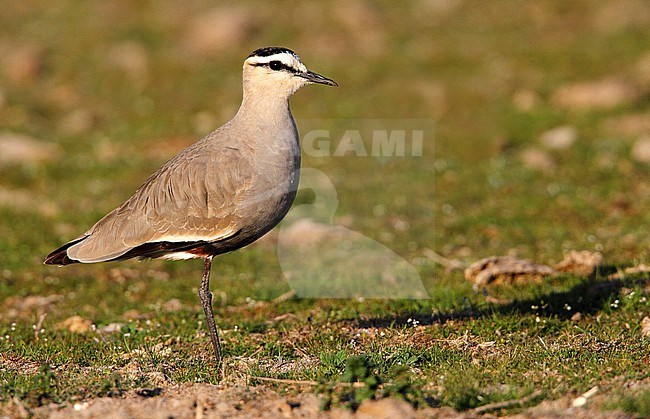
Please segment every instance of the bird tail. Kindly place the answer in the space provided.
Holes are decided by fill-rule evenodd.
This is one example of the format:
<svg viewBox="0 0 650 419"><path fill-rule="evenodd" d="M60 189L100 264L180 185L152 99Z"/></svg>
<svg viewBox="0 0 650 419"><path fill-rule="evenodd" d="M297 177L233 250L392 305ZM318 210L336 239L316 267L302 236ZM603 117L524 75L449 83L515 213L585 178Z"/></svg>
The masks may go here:
<svg viewBox="0 0 650 419"><path fill-rule="evenodd" d="M67 254L67 249L76 244L86 239L89 236L83 236L66 244L57 249L52 252L45 258L44 263L46 265L55 265L62 266L71 264L75 263L79 263L79 261L69 258Z"/></svg>

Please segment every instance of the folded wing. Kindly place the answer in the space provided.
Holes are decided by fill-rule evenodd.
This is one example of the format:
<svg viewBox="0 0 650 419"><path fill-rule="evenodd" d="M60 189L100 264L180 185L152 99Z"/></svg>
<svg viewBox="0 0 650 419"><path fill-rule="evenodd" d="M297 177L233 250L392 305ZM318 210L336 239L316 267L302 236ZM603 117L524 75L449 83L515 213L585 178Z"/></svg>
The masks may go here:
<svg viewBox="0 0 650 419"><path fill-rule="evenodd" d="M193 242L213 242L223 240L237 233L240 228L241 219L237 215L236 209L243 201L252 184L253 171L250 163L242 157L239 149L230 147L217 148L213 142L201 141L175 157L149 178L127 201L100 220L83 235L50 254L44 263L63 264L78 262L89 263L118 259L125 255L129 257L144 256L130 251L140 246L151 248L148 244L163 243L172 253L175 243L183 244L184 248ZM219 168L229 168L221 172Z"/></svg>

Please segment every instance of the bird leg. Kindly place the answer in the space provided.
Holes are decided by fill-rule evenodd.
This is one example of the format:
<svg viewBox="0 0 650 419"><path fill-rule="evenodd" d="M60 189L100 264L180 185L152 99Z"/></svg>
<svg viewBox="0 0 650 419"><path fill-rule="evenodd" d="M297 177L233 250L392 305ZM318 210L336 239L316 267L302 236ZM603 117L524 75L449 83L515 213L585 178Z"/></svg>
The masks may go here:
<svg viewBox="0 0 650 419"><path fill-rule="evenodd" d="M207 326L209 331L212 344L214 348L217 367L221 364L221 349L213 313L212 306L212 294L209 289L209 283L211 264L213 256L208 256L205 260L204 270L200 288L199 295L206 318Z"/></svg>

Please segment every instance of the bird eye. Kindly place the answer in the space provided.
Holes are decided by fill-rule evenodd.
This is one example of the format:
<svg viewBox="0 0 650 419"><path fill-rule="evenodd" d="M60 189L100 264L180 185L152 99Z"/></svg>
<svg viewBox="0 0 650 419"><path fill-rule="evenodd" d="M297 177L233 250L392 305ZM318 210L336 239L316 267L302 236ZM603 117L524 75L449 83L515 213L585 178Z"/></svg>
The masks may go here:
<svg viewBox="0 0 650 419"><path fill-rule="evenodd" d="M279 61L271 61L269 64L270 69L277 71L281 69L282 69L282 63Z"/></svg>

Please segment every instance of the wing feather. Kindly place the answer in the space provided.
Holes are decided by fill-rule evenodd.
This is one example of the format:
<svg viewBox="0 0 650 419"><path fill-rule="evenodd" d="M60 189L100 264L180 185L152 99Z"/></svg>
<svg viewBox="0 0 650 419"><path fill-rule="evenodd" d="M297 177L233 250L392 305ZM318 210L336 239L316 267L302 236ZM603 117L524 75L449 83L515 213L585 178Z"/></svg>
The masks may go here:
<svg viewBox="0 0 650 419"><path fill-rule="evenodd" d="M149 242L210 241L222 240L236 233L241 222L236 210L238 204L252 187L254 171L250 161L246 160L239 149L231 147L218 147L218 142L201 140L168 162L148 179L127 201L104 217L85 233L87 238L67 248L68 257L81 262L94 262L114 259L134 248Z"/></svg>

